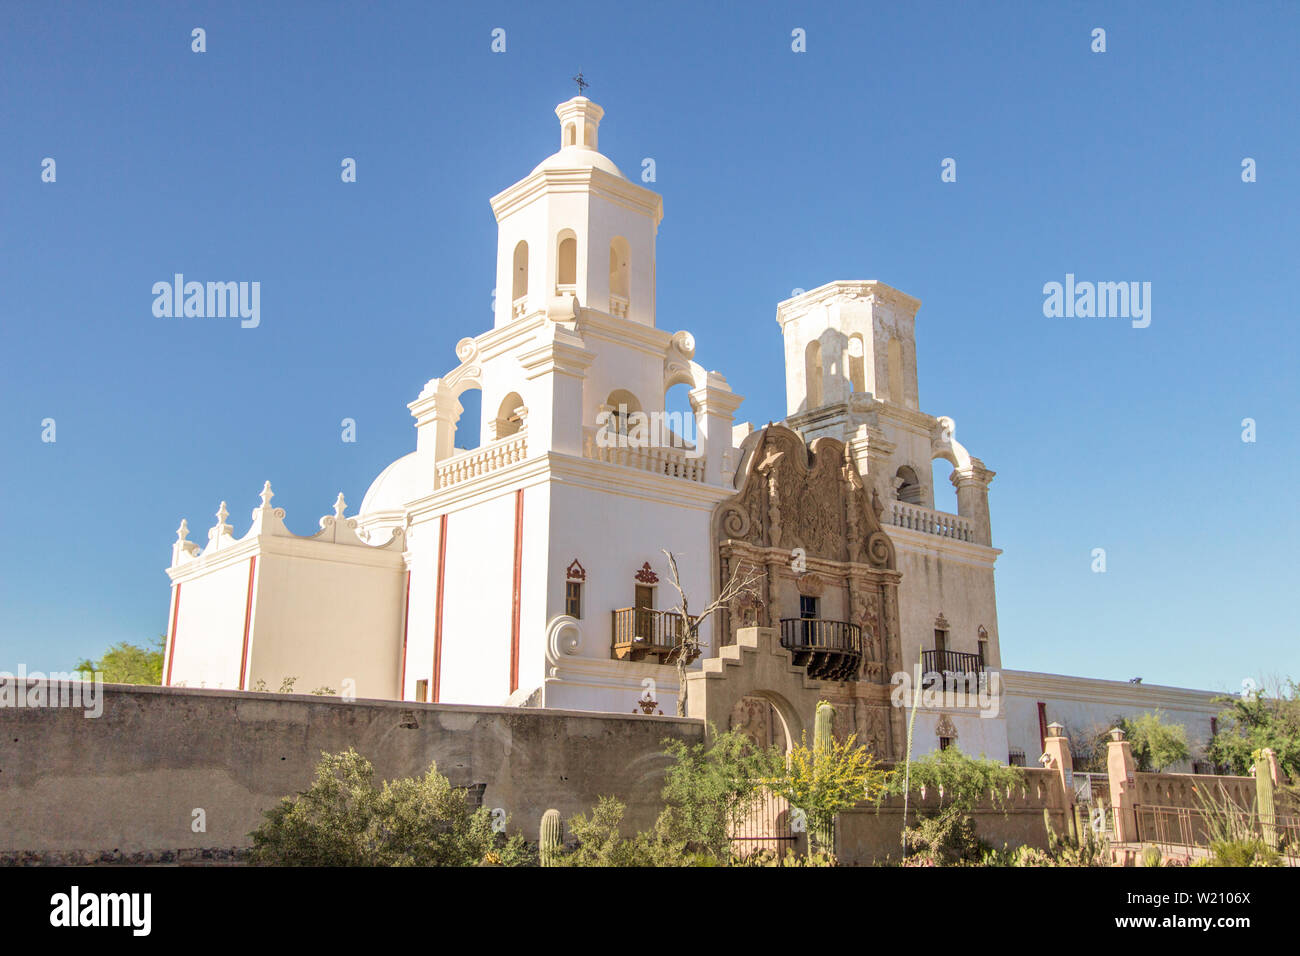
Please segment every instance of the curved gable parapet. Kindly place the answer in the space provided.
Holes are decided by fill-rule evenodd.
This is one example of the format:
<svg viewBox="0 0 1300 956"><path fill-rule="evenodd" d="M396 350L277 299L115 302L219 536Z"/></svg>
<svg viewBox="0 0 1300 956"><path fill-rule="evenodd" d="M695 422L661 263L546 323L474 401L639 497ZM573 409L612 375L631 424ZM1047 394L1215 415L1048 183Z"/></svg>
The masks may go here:
<svg viewBox="0 0 1300 956"><path fill-rule="evenodd" d="M881 525L880 517L843 442L831 437L819 437L808 446L797 432L784 426L771 424L742 442L741 459L734 481L739 492L716 506L712 526L716 546L727 540L745 542L758 547L803 551L804 556L866 565L883 570L896 570L894 546Z"/></svg>

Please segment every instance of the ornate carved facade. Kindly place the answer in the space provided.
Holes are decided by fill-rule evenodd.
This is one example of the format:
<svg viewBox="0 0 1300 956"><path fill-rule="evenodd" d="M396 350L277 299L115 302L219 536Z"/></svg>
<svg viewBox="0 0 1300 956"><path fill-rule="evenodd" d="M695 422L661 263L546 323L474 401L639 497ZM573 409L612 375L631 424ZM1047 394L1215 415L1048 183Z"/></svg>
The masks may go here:
<svg viewBox="0 0 1300 956"><path fill-rule="evenodd" d="M736 479L738 493L715 507L713 529L720 589L742 565L763 571L762 598L746 596L734 601L720 627L723 644L733 643L739 627L758 625L778 629L797 662L807 660L810 675L826 681L828 699L837 704L837 733L854 733L880 755L891 758L902 746L887 695L889 676L901 668L897 571L893 544L881 526L879 501L873 501L842 441L824 436L807 445L798 433L781 425L770 425L745 440ZM822 658L835 654L835 666L827 666Z"/></svg>

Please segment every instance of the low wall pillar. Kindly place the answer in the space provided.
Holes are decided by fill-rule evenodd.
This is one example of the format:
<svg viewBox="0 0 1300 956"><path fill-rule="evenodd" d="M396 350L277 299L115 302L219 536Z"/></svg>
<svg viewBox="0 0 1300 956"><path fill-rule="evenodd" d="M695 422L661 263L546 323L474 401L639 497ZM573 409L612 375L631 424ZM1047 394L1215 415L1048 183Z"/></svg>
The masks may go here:
<svg viewBox="0 0 1300 956"><path fill-rule="evenodd" d="M1107 745L1107 766L1111 803L1115 817L1115 834L1117 842L1134 842L1138 839L1136 821L1136 778L1135 763L1132 753L1131 743L1126 740L1123 730L1117 727L1109 732L1111 737Z"/></svg>

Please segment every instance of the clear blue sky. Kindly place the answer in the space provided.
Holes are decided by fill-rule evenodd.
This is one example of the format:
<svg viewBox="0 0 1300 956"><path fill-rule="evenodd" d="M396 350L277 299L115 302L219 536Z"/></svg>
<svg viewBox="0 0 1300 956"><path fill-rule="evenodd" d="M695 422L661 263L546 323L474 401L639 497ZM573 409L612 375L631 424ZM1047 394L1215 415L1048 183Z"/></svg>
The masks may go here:
<svg viewBox="0 0 1300 956"><path fill-rule="evenodd" d="M1234 690L1245 676L1300 673L1297 645L1297 414L1298 10L1296 4L770 4L129 3L7 3L0 7L0 449L0 668L61 669L117 640L146 641L167 628L169 548L182 515L201 544L223 498L240 535L268 477L294 531L311 534L341 489L355 509L374 474L414 446L409 403L426 380L453 367L455 341L490 327L496 228L487 200L557 148L555 105L573 93L569 77L581 67L605 110L601 148L631 176L653 156L666 212L658 244L658 324L696 333L700 360L748 397L739 416L762 424L785 413L777 301L836 278L878 278L923 300L917 323L922 409L955 417L958 437L998 473L991 492L1002 650L1007 667ZM151 286L173 275L261 282L261 327L245 331L233 320L155 319ZM1152 282L1152 321L1044 318L1042 285L1069 272L1081 279ZM358 183L340 183L341 158L357 159ZM939 182L944 157L957 159L958 182ZM1090 52L1092 28L1107 29L1107 53ZM357 420L358 442L340 442L342 418ZM190 52L192 28L207 30L207 53ZM1242 158L1257 160L1258 182L1241 182ZM41 182L42 158L57 160L57 183ZM1240 441L1244 417L1257 420L1258 442ZM807 30L807 53L791 52L792 29ZM57 442L41 442L42 419L56 419ZM1090 571L1096 547L1107 549L1107 573ZM506 29L507 52L490 52L495 27Z"/></svg>

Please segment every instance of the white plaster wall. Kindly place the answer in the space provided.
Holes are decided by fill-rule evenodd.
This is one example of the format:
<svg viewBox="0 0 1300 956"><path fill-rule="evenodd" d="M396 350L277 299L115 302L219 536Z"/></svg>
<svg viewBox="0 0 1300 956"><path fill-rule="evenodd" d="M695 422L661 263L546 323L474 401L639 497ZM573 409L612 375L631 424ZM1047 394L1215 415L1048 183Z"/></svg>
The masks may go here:
<svg viewBox="0 0 1300 956"><path fill-rule="evenodd" d="M1060 722L1069 732L1082 732L1091 729L1105 730L1114 725L1117 717L1133 718L1159 709L1164 721L1182 724L1186 730L1192 760L1200 760L1211 737L1210 721L1223 710L1225 705L1214 703L1214 692L1058 675L1045 675L1008 670L1004 675L1009 745L1023 749L1030 765L1042 753L1037 703L1045 702L1047 723ZM1190 760L1172 768L1170 772L1187 772L1192 768Z"/></svg>
<svg viewBox="0 0 1300 956"><path fill-rule="evenodd" d="M957 734L956 746L964 754L1005 763L1008 755L1008 737L1006 720L1002 716L982 717L977 710L964 712L949 710L942 712L947 714ZM937 727L941 711L918 710L914 727L911 754L914 759L938 750L939 742Z"/></svg>
<svg viewBox="0 0 1300 956"><path fill-rule="evenodd" d="M540 687L544 681L547 635L547 623L552 616L550 595L552 576L558 575L562 583L565 575L565 566L553 567L548 542L551 520L551 490L548 484L538 484L525 489L524 496L521 578L520 642L519 663L519 690L530 691ZM560 609L557 613L563 612L563 582L560 587Z"/></svg>
<svg viewBox="0 0 1300 956"><path fill-rule="evenodd" d="M663 411L665 407L664 364L663 354L651 355L644 349L592 337L587 340L587 347L596 353L596 358L586 372L583 388L583 423L587 426L595 426L599 406L605 403L612 391L625 388L640 401L643 412ZM696 430L692 422L692 439Z"/></svg>
<svg viewBox="0 0 1300 956"><path fill-rule="evenodd" d="M436 515L422 517L412 525L408 540L407 562L411 574L405 657L405 681L402 693L403 699L415 700L416 681L427 680L431 702L439 547L439 519Z"/></svg>
<svg viewBox="0 0 1300 956"><path fill-rule="evenodd" d="M607 492L559 483L552 486L550 546L550 577L548 618L563 613L565 569L575 557L589 573L584 591L583 639L578 656L609 660L612 648L611 611L633 606L637 572L647 561L659 577L655 606L664 611L679 601L670 579L663 547L676 553L683 584L695 609L701 609L713 596L709 527L711 509L688 507L685 502L656 501L619 492L616 479ZM712 619L703 626L700 637L710 643L703 656L715 656Z"/></svg>
<svg viewBox="0 0 1300 956"><path fill-rule="evenodd" d="M440 681L440 703L499 705L509 696L510 650L513 586L514 526L514 491L506 491L499 497L448 513L444 598L442 616L442 671Z"/></svg>
<svg viewBox="0 0 1300 956"><path fill-rule="evenodd" d="M175 632L171 678L171 685L235 689L239 687L239 672L243 649L243 633L248 587L249 559L245 558L224 567L182 582L180 603Z"/></svg>
<svg viewBox="0 0 1300 956"><path fill-rule="evenodd" d="M350 678L356 697L389 698L397 697L405 594L405 574L398 555L392 555L398 566L380 567L347 561L352 545L320 545L313 548L320 556L269 554L259 556L250 642L249 689L261 678L269 690L276 690L285 677L296 677L296 693L309 693L323 685L343 694Z"/></svg>

